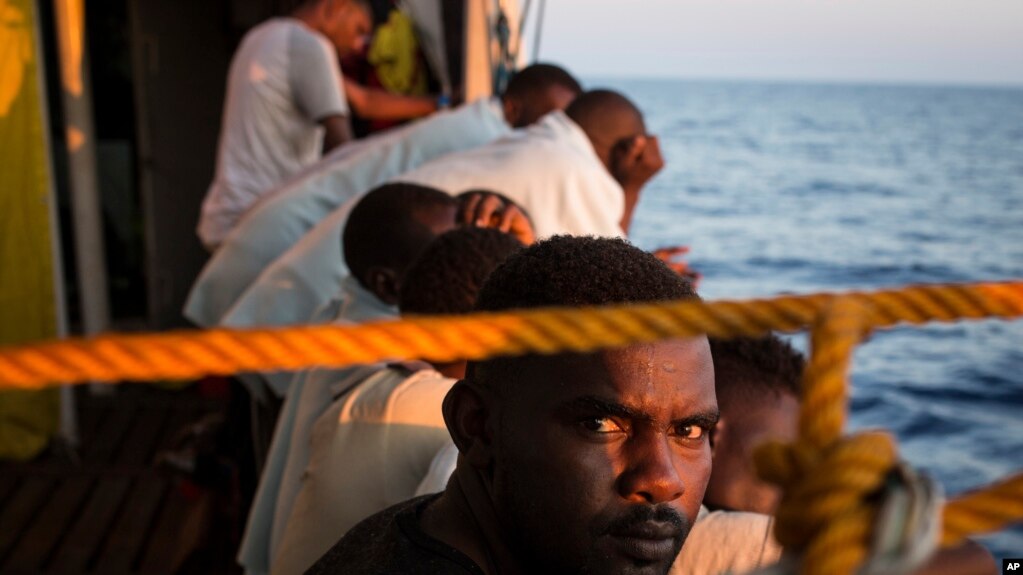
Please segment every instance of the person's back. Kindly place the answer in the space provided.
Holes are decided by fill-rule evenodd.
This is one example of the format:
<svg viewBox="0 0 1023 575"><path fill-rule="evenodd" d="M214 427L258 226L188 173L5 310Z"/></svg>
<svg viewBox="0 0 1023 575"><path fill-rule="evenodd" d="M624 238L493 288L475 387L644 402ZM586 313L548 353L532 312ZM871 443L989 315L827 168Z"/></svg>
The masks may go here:
<svg viewBox="0 0 1023 575"><path fill-rule="evenodd" d="M472 188L496 189L528 210L541 237L562 233L613 236L623 235L618 221L624 208L624 197L620 187L600 164L583 132L564 113L556 111L547 115L535 125L507 136L482 147L442 157L398 178L399 180L428 185L453 193Z"/></svg>
<svg viewBox="0 0 1023 575"><path fill-rule="evenodd" d="M453 193L476 187L498 190L526 209L532 215L539 238L557 234L623 236L628 232L632 212L642 187L663 166L656 138L647 136L642 114L627 98L613 91L594 90L578 96L564 111L550 112L533 126L479 148L438 158L402 176L398 180L431 186Z"/></svg>
<svg viewBox="0 0 1023 575"><path fill-rule="evenodd" d="M208 247L219 244L241 214L258 200L262 193L319 159L323 143L323 129L316 120L327 116L347 114L347 105L340 87L340 71L333 48L323 37L292 18L274 18L256 27L245 36L232 62L229 74L215 177L204 203L199 228L199 236ZM314 81L320 85L315 88L295 90L300 83ZM324 75L315 81L313 74Z"/></svg>
<svg viewBox="0 0 1023 575"><path fill-rule="evenodd" d="M203 204L197 232L206 247L214 251L243 213L270 189L318 159L322 151L331 149L350 139L349 110L337 57L359 48L372 25L367 0L306 0L285 18L275 18L261 24L248 32L233 57L228 77L215 176Z"/></svg>

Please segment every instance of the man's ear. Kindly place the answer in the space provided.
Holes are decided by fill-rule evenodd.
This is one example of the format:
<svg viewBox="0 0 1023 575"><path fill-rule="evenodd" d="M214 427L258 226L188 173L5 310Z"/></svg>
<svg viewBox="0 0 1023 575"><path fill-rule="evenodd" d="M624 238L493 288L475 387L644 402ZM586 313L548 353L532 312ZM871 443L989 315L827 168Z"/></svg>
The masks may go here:
<svg viewBox="0 0 1023 575"><path fill-rule="evenodd" d="M505 96L502 102L504 116L509 125L516 128L521 118L521 106L516 98Z"/></svg>
<svg viewBox="0 0 1023 575"><path fill-rule="evenodd" d="M460 453L470 465L478 469L489 468L493 458L493 441L490 425L491 410L484 391L475 386L469 384L464 380L459 380L449 391L442 404L442 412L448 431Z"/></svg>
<svg viewBox="0 0 1023 575"><path fill-rule="evenodd" d="M709 442L711 449L712 457L718 453L718 450L715 445L720 444L724 435L728 432L726 419L722 415L710 431L709 438Z"/></svg>
<svg viewBox="0 0 1023 575"><path fill-rule="evenodd" d="M365 287L385 303L391 305L396 305L398 302L400 288L397 275L393 269L377 266L368 269L365 275Z"/></svg>

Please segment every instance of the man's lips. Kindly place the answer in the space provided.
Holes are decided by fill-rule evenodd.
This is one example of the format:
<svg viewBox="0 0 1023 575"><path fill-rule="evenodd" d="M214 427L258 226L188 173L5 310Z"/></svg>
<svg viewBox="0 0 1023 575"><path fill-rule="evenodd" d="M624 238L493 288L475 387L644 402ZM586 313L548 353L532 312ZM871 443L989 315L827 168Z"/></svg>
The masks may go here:
<svg viewBox="0 0 1023 575"><path fill-rule="evenodd" d="M618 543L627 556L643 561L651 561L673 560L679 550L681 538L683 534L683 528L673 523L665 522L647 521L631 525L624 529L614 531L610 534Z"/></svg>

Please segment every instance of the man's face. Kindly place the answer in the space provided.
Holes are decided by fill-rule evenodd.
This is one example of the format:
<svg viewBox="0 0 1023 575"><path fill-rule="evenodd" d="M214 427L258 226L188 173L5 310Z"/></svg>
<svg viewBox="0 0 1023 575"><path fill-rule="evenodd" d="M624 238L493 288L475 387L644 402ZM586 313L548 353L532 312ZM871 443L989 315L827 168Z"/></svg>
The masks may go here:
<svg viewBox="0 0 1023 575"><path fill-rule="evenodd" d="M495 395L493 496L501 527L517 556L527 558L525 567L540 572L572 573L663 574L670 568L698 512L710 471L709 432L717 417L712 362L706 338L668 341L591 354L524 359L514 382L503 383Z"/></svg>
<svg viewBox="0 0 1023 575"><path fill-rule="evenodd" d="M325 18L325 32L331 42L335 47L340 57L344 57L362 50L369 35L372 31L372 18L368 11L359 3L349 0L329 0Z"/></svg>
<svg viewBox="0 0 1023 575"><path fill-rule="evenodd" d="M542 90L530 98L516 98L512 105L512 112L506 112L506 118L515 129L531 125L547 114L555 110L565 110L577 95L574 91L566 87L558 85L551 85L544 90Z"/></svg>
<svg viewBox="0 0 1023 575"><path fill-rule="evenodd" d="M753 453L758 446L769 440L792 441L797 437L799 403L797 398L787 393L776 394L768 389L756 398L726 395L720 397L721 420L713 435L713 471L705 497L708 506L731 510L773 514L781 497L780 488L758 479L753 464Z"/></svg>

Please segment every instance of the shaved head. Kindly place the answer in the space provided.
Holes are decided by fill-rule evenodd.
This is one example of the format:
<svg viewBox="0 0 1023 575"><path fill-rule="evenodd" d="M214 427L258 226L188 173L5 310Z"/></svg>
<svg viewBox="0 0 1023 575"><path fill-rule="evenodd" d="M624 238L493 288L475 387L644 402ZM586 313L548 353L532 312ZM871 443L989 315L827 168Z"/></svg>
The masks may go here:
<svg viewBox="0 0 1023 575"><path fill-rule="evenodd" d="M618 92L600 89L588 91L576 98L568 107L565 112L588 136L602 162L611 170L613 153L616 147L628 146L633 138L645 134L646 129L642 114L638 108L627 98Z"/></svg>

